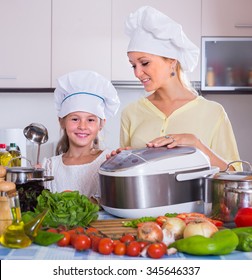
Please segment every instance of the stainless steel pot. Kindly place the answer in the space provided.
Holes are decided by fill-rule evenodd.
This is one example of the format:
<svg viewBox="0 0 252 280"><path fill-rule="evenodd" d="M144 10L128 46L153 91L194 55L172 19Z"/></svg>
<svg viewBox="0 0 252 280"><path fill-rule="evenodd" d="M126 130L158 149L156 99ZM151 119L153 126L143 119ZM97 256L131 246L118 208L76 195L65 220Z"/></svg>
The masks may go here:
<svg viewBox="0 0 252 280"><path fill-rule="evenodd" d="M209 200L211 200L212 204L212 208L211 217L221 220L225 222L233 222L238 209L248 207L252 207L252 171L234 172L226 172L221 172L207 178L207 185L210 196Z"/></svg>
<svg viewBox="0 0 252 280"><path fill-rule="evenodd" d="M10 181L20 185L21 184L25 184L29 182L41 182L53 180L55 178L52 176L44 176L44 169L40 168L24 167L13 167L11 168L7 168L6 179L6 181Z"/></svg>

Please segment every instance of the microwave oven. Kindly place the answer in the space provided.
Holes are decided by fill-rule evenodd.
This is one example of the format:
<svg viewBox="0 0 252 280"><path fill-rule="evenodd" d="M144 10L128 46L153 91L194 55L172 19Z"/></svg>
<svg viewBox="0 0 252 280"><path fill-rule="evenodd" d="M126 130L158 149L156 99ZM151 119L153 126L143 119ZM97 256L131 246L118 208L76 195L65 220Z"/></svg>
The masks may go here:
<svg viewBox="0 0 252 280"><path fill-rule="evenodd" d="M222 91L247 90L252 91L252 37L202 37L201 42L201 91Z"/></svg>

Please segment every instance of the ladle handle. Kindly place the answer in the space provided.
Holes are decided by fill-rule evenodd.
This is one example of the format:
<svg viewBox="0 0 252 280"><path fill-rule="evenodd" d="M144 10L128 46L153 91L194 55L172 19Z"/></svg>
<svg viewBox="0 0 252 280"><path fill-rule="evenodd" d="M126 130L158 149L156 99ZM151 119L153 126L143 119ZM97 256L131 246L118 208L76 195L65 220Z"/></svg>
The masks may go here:
<svg viewBox="0 0 252 280"><path fill-rule="evenodd" d="M41 144L39 143L38 142L38 146L37 157L37 164L39 164L40 148Z"/></svg>

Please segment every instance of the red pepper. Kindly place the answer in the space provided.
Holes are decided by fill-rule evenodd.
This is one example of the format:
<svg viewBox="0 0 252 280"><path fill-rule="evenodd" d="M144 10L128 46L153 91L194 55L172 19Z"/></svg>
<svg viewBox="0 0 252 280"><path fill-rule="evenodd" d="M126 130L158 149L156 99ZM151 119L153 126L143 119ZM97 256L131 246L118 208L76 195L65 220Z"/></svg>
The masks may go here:
<svg viewBox="0 0 252 280"><path fill-rule="evenodd" d="M245 227L252 226L252 207L249 207L245 208L240 208L237 212L236 217L235 215L234 221L237 227Z"/></svg>

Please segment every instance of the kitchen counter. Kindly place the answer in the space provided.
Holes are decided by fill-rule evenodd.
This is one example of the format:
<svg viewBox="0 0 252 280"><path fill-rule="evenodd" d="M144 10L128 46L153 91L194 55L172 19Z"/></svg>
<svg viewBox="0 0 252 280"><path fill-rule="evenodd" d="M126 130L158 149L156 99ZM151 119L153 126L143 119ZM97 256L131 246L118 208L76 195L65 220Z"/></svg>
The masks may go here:
<svg viewBox="0 0 252 280"><path fill-rule="evenodd" d="M70 247L60 247L54 244L47 247L34 244L26 248L22 249L12 249L6 248L0 245L0 259L3 260L128 260L143 260L147 258L140 257L118 256L113 254L107 255L103 255L90 250L79 252L74 249ZM182 253L177 253L173 255L169 256L165 256L161 259L180 260L252 260L252 252L244 252L234 251L230 254L221 256L197 256L189 255ZM106 219L115 219L117 218L103 211L99 212L99 220Z"/></svg>

